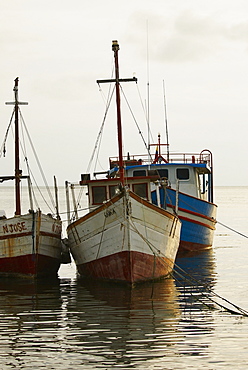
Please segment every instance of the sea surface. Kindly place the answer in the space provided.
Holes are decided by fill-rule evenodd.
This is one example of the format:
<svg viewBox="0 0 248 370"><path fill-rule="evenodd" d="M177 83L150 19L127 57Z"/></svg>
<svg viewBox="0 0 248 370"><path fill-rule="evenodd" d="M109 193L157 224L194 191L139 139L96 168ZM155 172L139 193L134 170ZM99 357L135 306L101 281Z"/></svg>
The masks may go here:
<svg viewBox="0 0 248 370"><path fill-rule="evenodd" d="M75 264L61 265L58 278L47 280L31 281L27 279L0 279L0 369L76 369L136 369L159 370L196 369L216 369L235 370L248 368L248 317L225 310L222 305L230 307L229 302L248 311L248 187L215 187L215 201L218 205L218 221L213 248L200 254L182 256L175 261L183 277L176 274L174 278L139 286L132 290L115 284L90 282L77 278ZM2 185L0 189L0 209L5 209L8 217L13 213L13 189ZM214 294L227 299L218 305L208 300L205 294L210 290ZM66 221L64 189L59 189L60 209ZM188 281L184 282L185 273Z"/></svg>

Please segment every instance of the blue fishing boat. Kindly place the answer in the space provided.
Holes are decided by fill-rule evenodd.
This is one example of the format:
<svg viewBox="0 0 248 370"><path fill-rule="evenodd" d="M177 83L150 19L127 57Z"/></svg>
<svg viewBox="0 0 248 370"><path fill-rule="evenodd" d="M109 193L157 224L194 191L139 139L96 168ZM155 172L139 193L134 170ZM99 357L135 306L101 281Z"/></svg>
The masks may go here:
<svg viewBox="0 0 248 370"><path fill-rule="evenodd" d="M199 153L169 153L168 144L161 144L159 135L157 144L150 144L156 146L155 154L153 159L151 155L129 155L124 158L125 171L125 175L127 179L134 178L139 179L140 185L132 190L145 198L151 197L152 203L178 215L182 223L179 251L199 251L211 248L213 241L216 219L217 206L213 202L213 157L211 152L205 149ZM154 181L151 191L151 195L146 194L147 188L141 184L142 180L148 176L159 176L158 180ZM112 157L110 160L110 167L109 176L113 177L118 176L119 167L118 159ZM164 146L167 147L166 153L161 152Z"/></svg>

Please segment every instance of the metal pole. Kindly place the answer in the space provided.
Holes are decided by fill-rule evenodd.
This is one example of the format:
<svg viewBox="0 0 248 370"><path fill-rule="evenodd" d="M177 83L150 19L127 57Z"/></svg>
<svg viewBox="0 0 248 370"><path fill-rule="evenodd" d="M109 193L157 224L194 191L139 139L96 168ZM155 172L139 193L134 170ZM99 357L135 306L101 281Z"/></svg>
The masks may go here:
<svg viewBox="0 0 248 370"><path fill-rule="evenodd" d="M69 185L68 181L65 181L66 196L67 212L67 221L69 226L70 222L70 207L69 192L69 187L68 183Z"/></svg>
<svg viewBox="0 0 248 370"><path fill-rule="evenodd" d="M71 189L72 197L74 208L75 219L77 220L78 218L77 205L75 197L75 193L74 188L75 190L74 184L71 184Z"/></svg>
<svg viewBox="0 0 248 370"><path fill-rule="evenodd" d="M57 219L60 219L59 210L58 195L58 190L56 178L54 175L54 181L55 197L55 204Z"/></svg>

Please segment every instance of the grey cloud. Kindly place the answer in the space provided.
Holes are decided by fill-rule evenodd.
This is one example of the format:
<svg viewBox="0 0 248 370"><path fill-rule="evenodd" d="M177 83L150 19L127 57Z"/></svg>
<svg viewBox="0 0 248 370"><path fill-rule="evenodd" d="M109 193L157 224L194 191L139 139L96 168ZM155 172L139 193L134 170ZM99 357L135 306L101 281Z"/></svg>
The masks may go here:
<svg viewBox="0 0 248 370"><path fill-rule="evenodd" d="M132 20L139 28L139 33L131 36L137 41L137 37L144 39L145 25L145 19L148 19L149 25L149 51L151 59L160 60L164 62L176 62L181 63L187 61L196 61L216 55L230 46L230 43L234 43L241 45L245 43L245 47L248 40L248 22L234 23L230 24L230 19L228 22L223 18L219 19L217 14L209 15L202 15L186 9L175 17L165 13L160 15L150 14L136 14Z"/></svg>

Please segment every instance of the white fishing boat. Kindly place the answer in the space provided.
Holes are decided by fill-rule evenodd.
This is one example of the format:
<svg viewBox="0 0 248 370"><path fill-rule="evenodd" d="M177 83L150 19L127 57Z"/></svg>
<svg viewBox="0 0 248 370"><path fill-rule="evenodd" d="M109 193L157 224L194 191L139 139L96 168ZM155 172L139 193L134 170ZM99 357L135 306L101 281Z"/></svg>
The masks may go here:
<svg viewBox="0 0 248 370"><path fill-rule="evenodd" d="M112 47L115 60L115 79L98 81L99 82L114 82L116 91L118 143L119 154L118 159L118 176L91 180L89 175L82 175L81 185L87 187L88 200L90 212L70 223L67 228L68 242L71 253L76 263L78 272L83 276L133 284L144 281L156 279L167 276L172 272L179 244L181 223L177 216L152 203L151 190L154 183L163 186L157 175L148 176L144 178L126 177L125 175L122 151L122 131L120 101L120 90L119 85L121 81L136 81L136 78L128 79L119 79L118 52L119 46L117 41L113 41Z"/></svg>
<svg viewBox="0 0 248 370"><path fill-rule="evenodd" d="M31 183L30 176L23 176L20 168L19 147L19 105L26 104L18 101L18 78L16 78L14 87L15 101L7 104L14 104L14 110L13 114L15 126L14 130L15 134L15 174L12 176L0 176L0 182L14 180L15 184L15 214L11 217L7 217L4 210L0 211L0 276L22 276L39 277L56 276L58 270L61 262L62 248L61 237L62 223L58 214L55 218L50 214L43 214L40 209L34 210L31 194ZM30 208L26 213L22 213L21 208L21 198L20 183L24 178L28 181L30 200Z"/></svg>

